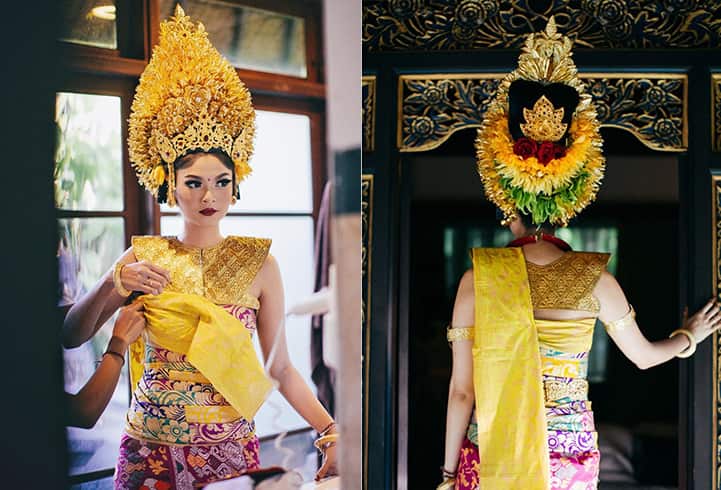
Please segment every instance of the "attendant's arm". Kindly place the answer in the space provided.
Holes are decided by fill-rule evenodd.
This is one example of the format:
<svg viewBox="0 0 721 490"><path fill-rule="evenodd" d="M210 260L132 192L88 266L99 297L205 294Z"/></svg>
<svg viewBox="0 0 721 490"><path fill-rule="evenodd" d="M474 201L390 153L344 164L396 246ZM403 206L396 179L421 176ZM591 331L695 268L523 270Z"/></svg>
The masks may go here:
<svg viewBox="0 0 721 490"><path fill-rule="evenodd" d="M63 345L67 348L77 347L92 337L97 331L114 313L126 301L126 297L121 296L115 288L113 280L113 269L109 269L101 278L92 289L76 302L67 314L63 326ZM137 262L131 246L117 261L126 265L123 269L121 275L121 282L128 291L139 291L151 294L159 294L170 281L170 274L163 269L145 261Z"/></svg>
<svg viewBox="0 0 721 490"><path fill-rule="evenodd" d="M452 473L456 473L460 450L466 434L474 404L473 368L472 361L472 340L457 340L452 343L452 354L453 360L452 371L449 388L446 428L444 469ZM455 302L451 327L470 327L474 325L474 296L473 271L469 270L465 273L460 282Z"/></svg>
<svg viewBox="0 0 721 490"><path fill-rule="evenodd" d="M92 428L96 423L111 399L119 378L124 362L119 356L111 354L105 354L96 370L88 381L76 395L65 393L68 418L67 425L85 428ZM142 308L142 303L136 302L122 309L113 329L113 338L117 339L112 347L118 350L118 354L125 354L128 346L137 339L146 324Z"/></svg>
<svg viewBox="0 0 721 490"><path fill-rule="evenodd" d="M278 345L269 369L271 377L279 382L279 391L290 404L316 431L321 432L334 421L318 400L291 362L288 352L285 331L285 311L283 287L279 268L276 260L269 255L259 274L261 287L260 302L261 306L257 315L259 340L266 363L270 355L274 341L278 336ZM334 449L330 448L328 454Z"/></svg>
<svg viewBox="0 0 721 490"><path fill-rule="evenodd" d="M671 338L651 342L643 335L634 319L630 319L621 330L611 329L607 332L625 356L641 369L646 369L663 363L673 358L689 347L689 340L683 335L677 335ZM614 276L604 271L594 290L594 294L599 300L601 307L598 318L605 323L612 322L623 317L630 311L630 307L620 286ZM717 303L712 298L708 303L690 318L684 317L683 328L688 329L699 343L721 326L721 311Z"/></svg>

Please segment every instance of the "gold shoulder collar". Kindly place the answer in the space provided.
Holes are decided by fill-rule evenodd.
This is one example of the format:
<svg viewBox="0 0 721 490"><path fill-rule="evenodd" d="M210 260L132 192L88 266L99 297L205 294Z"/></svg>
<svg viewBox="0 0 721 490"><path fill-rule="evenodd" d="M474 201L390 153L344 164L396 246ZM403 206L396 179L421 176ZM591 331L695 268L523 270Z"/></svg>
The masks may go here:
<svg viewBox="0 0 721 490"><path fill-rule="evenodd" d="M598 312L600 308L597 298L593 295L593 291L610 258L610 254L590 252L566 252L561 258L546 265L539 265L526 261L533 305L535 309L567 309L594 312Z"/></svg>
<svg viewBox="0 0 721 490"><path fill-rule="evenodd" d="M226 237L221 243L213 247L203 249L185 245L174 237L146 236L137 236L132 238L134 254L139 261L145 260L170 271L171 283L166 290L201 295L218 304L235 304L255 308L259 307L258 299L248 294L249 289L268 255L271 243L271 239L233 236Z"/></svg>

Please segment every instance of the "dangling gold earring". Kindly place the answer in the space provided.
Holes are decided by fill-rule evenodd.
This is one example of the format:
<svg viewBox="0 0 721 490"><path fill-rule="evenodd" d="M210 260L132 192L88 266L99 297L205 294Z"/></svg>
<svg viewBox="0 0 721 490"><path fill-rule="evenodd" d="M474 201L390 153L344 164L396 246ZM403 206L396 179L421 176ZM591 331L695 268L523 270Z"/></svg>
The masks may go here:
<svg viewBox="0 0 721 490"><path fill-rule="evenodd" d="M236 204L237 200L236 196L234 194L231 198L231 205L232 205Z"/></svg>
<svg viewBox="0 0 721 490"><path fill-rule="evenodd" d="M168 179L168 192L167 205L170 207L174 207L176 203L175 194L174 196L175 188L175 181L174 164L169 162L168 167L169 174Z"/></svg>

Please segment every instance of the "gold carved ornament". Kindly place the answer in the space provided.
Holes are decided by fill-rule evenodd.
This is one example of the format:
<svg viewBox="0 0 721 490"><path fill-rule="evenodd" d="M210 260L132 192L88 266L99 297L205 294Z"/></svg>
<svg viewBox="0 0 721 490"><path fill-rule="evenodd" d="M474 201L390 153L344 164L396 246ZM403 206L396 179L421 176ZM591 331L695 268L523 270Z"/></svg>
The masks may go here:
<svg viewBox="0 0 721 490"><path fill-rule="evenodd" d="M535 223L548 223L563 226L595 199L605 168L605 160L601 151L602 143L596 111L589 93L578 76L576 67L571 57L572 40L557 32L555 22L552 16L544 32L529 34L519 57L518 66L500 82L495 97L488 107L476 141L477 165L486 196L503 212L504 220L513 220L520 212L530 215ZM556 109L544 95L536 101L532 110L523 110L526 123L522 125L522 133L540 145L557 141L568 128L568 140L561 154L543 161L535 156L521 156L514 151L515 142L509 130L509 91L512 81L523 80L542 83L562 83L576 90L580 98L568 127L562 121L563 109Z"/></svg>

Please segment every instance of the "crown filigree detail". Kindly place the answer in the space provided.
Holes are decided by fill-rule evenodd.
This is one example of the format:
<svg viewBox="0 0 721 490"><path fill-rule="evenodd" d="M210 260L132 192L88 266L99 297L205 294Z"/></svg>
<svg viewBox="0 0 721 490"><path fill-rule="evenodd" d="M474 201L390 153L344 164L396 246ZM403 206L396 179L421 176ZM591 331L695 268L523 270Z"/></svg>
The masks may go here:
<svg viewBox="0 0 721 490"><path fill-rule="evenodd" d="M532 110L523 107L523 113L526 123L520 125L521 130L525 136L536 141L548 141L555 142L561 139L567 130L568 125L562 122L564 115L564 108L555 109L553 105L545 96L541 96L535 103Z"/></svg>

